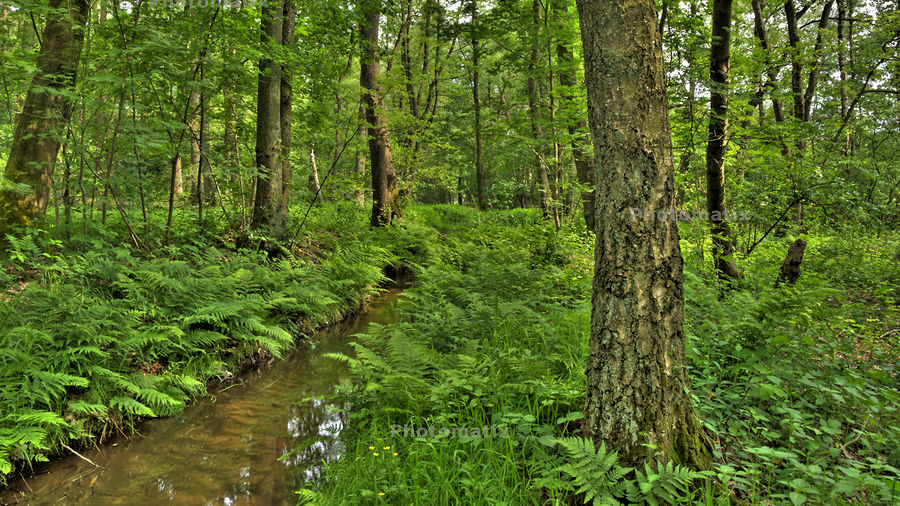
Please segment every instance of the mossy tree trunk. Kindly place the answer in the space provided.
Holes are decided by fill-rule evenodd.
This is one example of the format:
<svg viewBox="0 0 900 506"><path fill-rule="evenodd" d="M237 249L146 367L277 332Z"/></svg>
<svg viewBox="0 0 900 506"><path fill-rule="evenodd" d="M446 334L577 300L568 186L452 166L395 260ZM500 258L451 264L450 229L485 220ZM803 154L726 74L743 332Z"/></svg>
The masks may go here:
<svg viewBox="0 0 900 506"><path fill-rule="evenodd" d="M642 465L649 459L667 460L676 454L681 463L696 467L707 467L710 461L688 391L683 324L683 266L676 220L635 218L632 209L670 210L675 206L676 192L661 43L654 1L638 0L624 4L616 0L578 0L584 55L589 118L598 170L596 177L597 195L595 267L583 434L618 451L622 466Z"/></svg>
<svg viewBox="0 0 900 506"><path fill-rule="evenodd" d="M25 99L22 112L16 120L12 145L5 171L5 180L0 188L0 237L15 226L32 226L43 215L49 200L54 169L65 127L71 111L71 93L76 83L76 72L84 38L83 29L90 5L86 0L50 0L50 11L41 38L42 43L35 73Z"/></svg>

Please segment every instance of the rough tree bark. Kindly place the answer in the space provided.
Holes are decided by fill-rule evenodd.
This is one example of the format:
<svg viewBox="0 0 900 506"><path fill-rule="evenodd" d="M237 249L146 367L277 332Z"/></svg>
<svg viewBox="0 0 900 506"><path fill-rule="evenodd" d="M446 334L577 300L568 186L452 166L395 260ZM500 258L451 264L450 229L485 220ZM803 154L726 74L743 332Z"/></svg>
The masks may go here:
<svg viewBox="0 0 900 506"><path fill-rule="evenodd" d="M280 65L270 57L263 56L259 62L258 90L257 101L256 146L255 150L257 171L253 213L251 225L254 229L266 227L271 235L278 236L284 232L277 228L278 222L277 214L278 204L281 194L281 175L282 167L279 161L281 149L280 114L281 94L280 90L281 78ZM261 44L272 48L263 52L268 55L276 45L281 43L282 36L281 9L271 1L262 7L261 31Z"/></svg>
<svg viewBox="0 0 900 506"><path fill-rule="evenodd" d="M801 273L801 266L807 242L801 238L797 238L789 248L784 261L780 269L778 277L775 284L776 289L782 282L792 286L798 280Z"/></svg>
<svg viewBox="0 0 900 506"><path fill-rule="evenodd" d="M84 37L83 31L90 5L86 0L50 0L51 10L41 36L42 43L35 73L25 98L21 114L16 119L11 150L6 165L4 183L13 185L0 187L0 238L13 227L32 225L42 217L49 201L54 167L60 147L61 130L68 121L71 110L70 92L74 89L78 63Z"/></svg>
<svg viewBox="0 0 900 506"><path fill-rule="evenodd" d="M371 218L371 226L376 227L389 225L393 217L400 214L397 182L392 157L387 119L384 114L384 103L382 91L378 82L379 64L377 51L381 5L381 0L362 0L360 4L363 21L360 26L362 47L361 58L360 83L363 89L368 131L368 137L372 178L373 202Z"/></svg>
<svg viewBox="0 0 900 506"><path fill-rule="evenodd" d="M728 141L728 127L727 123L732 5L733 0L713 0L712 35L710 58L711 95L710 106L709 135L706 154L707 189L707 208L712 226L713 242L713 256L715 269L720 279L739 279L741 274L734 260L734 249L732 233L725 217L725 180L724 157Z"/></svg>
<svg viewBox="0 0 900 506"><path fill-rule="evenodd" d="M598 199L591 327L587 373L587 388L583 434L617 451L622 466L643 465L648 458L665 461L676 455L682 464L700 468L708 466L711 454L701 440L700 427L693 408L686 369L683 324L683 266L676 220L634 218L633 210L671 210L675 206L676 192L661 43L653 0L578 0L588 98L588 112L597 164L605 169L597 174Z"/></svg>

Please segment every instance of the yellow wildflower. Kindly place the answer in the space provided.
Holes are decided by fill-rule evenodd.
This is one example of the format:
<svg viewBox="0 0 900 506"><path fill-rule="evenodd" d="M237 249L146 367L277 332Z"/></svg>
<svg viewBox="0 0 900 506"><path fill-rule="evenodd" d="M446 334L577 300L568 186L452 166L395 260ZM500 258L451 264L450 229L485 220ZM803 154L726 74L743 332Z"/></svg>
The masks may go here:
<svg viewBox="0 0 900 506"><path fill-rule="evenodd" d="M375 452L372 454L375 456L379 456L379 453Z"/></svg>
<svg viewBox="0 0 900 506"><path fill-rule="evenodd" d="M378 496L379 494L379 496L383 496L386 494L383 492L379 492Z"/></svg>
<svg viewBox="0 0 900 506"><path fill-rule="evenodd" d="M369 446L370 451L371 450L373 450L376 448L373 446Z"/></svg>
<svg viewBox="0 0 900 506"><path fill-rule="evenodd" d="M396 456L399 454L396 452L394 452L393 455Z"/></svg>
<svg viewBox="0 0 900 506"><path fill-rule="evenodd" d="M382 448L385 450L388 450L392 448L390 446L386 446Z"/></svg>

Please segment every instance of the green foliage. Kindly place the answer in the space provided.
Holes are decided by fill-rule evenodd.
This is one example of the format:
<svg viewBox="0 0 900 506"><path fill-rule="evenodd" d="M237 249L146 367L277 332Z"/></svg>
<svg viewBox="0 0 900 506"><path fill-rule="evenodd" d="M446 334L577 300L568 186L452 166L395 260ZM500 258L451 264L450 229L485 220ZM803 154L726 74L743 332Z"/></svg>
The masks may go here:
<svg viewBox="0 0 900 506"><path fill-rule="evenodd" d="M397 257L387 249L349 237L332 243L329 250L317 250L317 254L275 259L253 250L240 250L227 243L218 248L201 240L163 250L159 256L148 255L105 241L102 235L74 237L66 250L36 230L10 242L10 253L19 273L0 306L0 418L0 476L8 474L14 464L46 459L71 439L88 441L93 435L128 429L138 417L167 416L181 411L192 396L203 394L208 379L225 379L245 360L261 354L279 357L303 332L334 320L355 309L386 279L381 271ZM334 227L351 227L362 211L356 210L353 222L335 223ZM323 227L324 235L332 237L328 227Z"/></svg>
<svg viewBox="0 0 900 506"><path fill-rule="evenodd" d="M703 474L683 467L674 465L670 462L658 465L656 471L646 464L643 471L620 467L617 463L618 457L616 451L608 452L604 443L597 449L591 440L578 437L570 437L553 440L566 451L563 459L565 463L555 468L535 483L548 488L568 490L582 496L585 504L591 502L595 505L617 505L624 501L630 504L647 504L655 506L661 504L674 504L689 491L689 486L693 481L701 478ZM637 478L630 479L631 474Z"/></svg>
<svg viewBox="0 0 900 506"><path fill-rule="evenodd" d="M896 328L900 313L890 301L893 287L870 278L851 278L867 264L891 280L891 253L880 248L871 249L859 240L851 247L848 240L810 238L805 272L798 285L774 290L765 286L733 291L724 298L702 277L686 272L686 313L688 352L696 404L701 419L718 440L714 469L717 479L735 495L753 502L768 500L819 503L837 500L891 504L900 494L900 456L893 441L900 439L900 392L896 387L898 351L889 329ZM750 276L772 282L780 259L763 249L750 271Z"/></svg>
<svg viewBox="0 0 900 506"><path fill-rule="evenodd" d="M374 326L356 338L354 356L332 355L350 366L355 382L342 388L333 401L354 406L343 433L348 453L327 466L325 481L302 492L305 501L322 504L354 504L360 501L408 504L504 502L514 504L559 504L576 495L587 502L664 504L705 502L711 504L784 502L805 503L845 502L892 503L898 492L896 440L900 439L900 393L895 386L897 350L882 337L896 326L898 311L880 297L878 307L855 302L859 295L842 288L846 272L855 272L867 261L890 273L889 253L877 249L869 256L856 258L830 241L810 238L808 267L797 286L771 289L785 241L763 244L748 267L746 284L723 295L716 283L691 268L685 273L687 354L696 409L714 445L714 467L698 473L671 463L648 463L639 469L624 469L615 464L615 453L579 437L590 306L590 242L567 230L558 234L531 211L479 213L452 206L413 207L397 233L403 244L423 244L428 264L415 266L417 284L403 294L400 322L389 327ZM405 427L506 427L508 439L403 435ZM871 287L870 280L860 279L855 287ZM437 236L422 221L440 228Z"/></svg>
<svg viewBox="0 0 900 506"><path fill-rule="evenodd" d="M535 502L530 478L551 464L549 449L539 439L553 436L557 428L574 422L584 397L583 363L586 353L587 307L582 299L590 285L577 260L588 248L583 242L561 237L534 212L479 213L453 206L412 207L397 233L401 244L417 244L418 238L428 234L433 242L420 257L429 262L415 267L417 286L407 290L401 303L401 321L389 328L374 325L356 339L353 356L331 355L349 365L358 387L345 387L338 393L339 401L353 404L347 444L348 452L331 470L321 491L304 491L303 500L331 504L356 504L362 497L402 504L501 501L518 504ZM468 434L455 437L404 437L392 432L401 426L488 428L489 436ZM429 233L422 223L439 226L440 234ZM558 265L547 268L543 259L552 257Z"/></svg>

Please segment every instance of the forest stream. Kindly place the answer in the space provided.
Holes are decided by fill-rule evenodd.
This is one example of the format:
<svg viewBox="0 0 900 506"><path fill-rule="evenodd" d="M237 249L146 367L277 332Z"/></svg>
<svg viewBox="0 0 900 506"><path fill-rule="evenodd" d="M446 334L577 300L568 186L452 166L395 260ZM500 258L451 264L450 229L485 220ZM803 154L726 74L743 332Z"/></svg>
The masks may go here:
<svg viewBox="0 0 900 506"><path fill-rule="evenodd" d="M341 414L319 400L302 401L327 392L348 376L345 365L322 356L327 353L350 351L351 336L364 331L370 322L386 324L396 321L396 302L403 288L401 284L381 294L360 312L317 333L312 340L313 344L291 352L283 360L243 376L235 383L190 406L177 416L144 422L138 436L114 440L97 449L79 452L84 458L71 454L51 462L37 465L33 476L11 480L9 488L0 495L0 504L159 504L166 503L198 505L268 504L296 504L295 490L322 474L322 461L336 458L341 451L337 436L342 427Z"/></svg>

